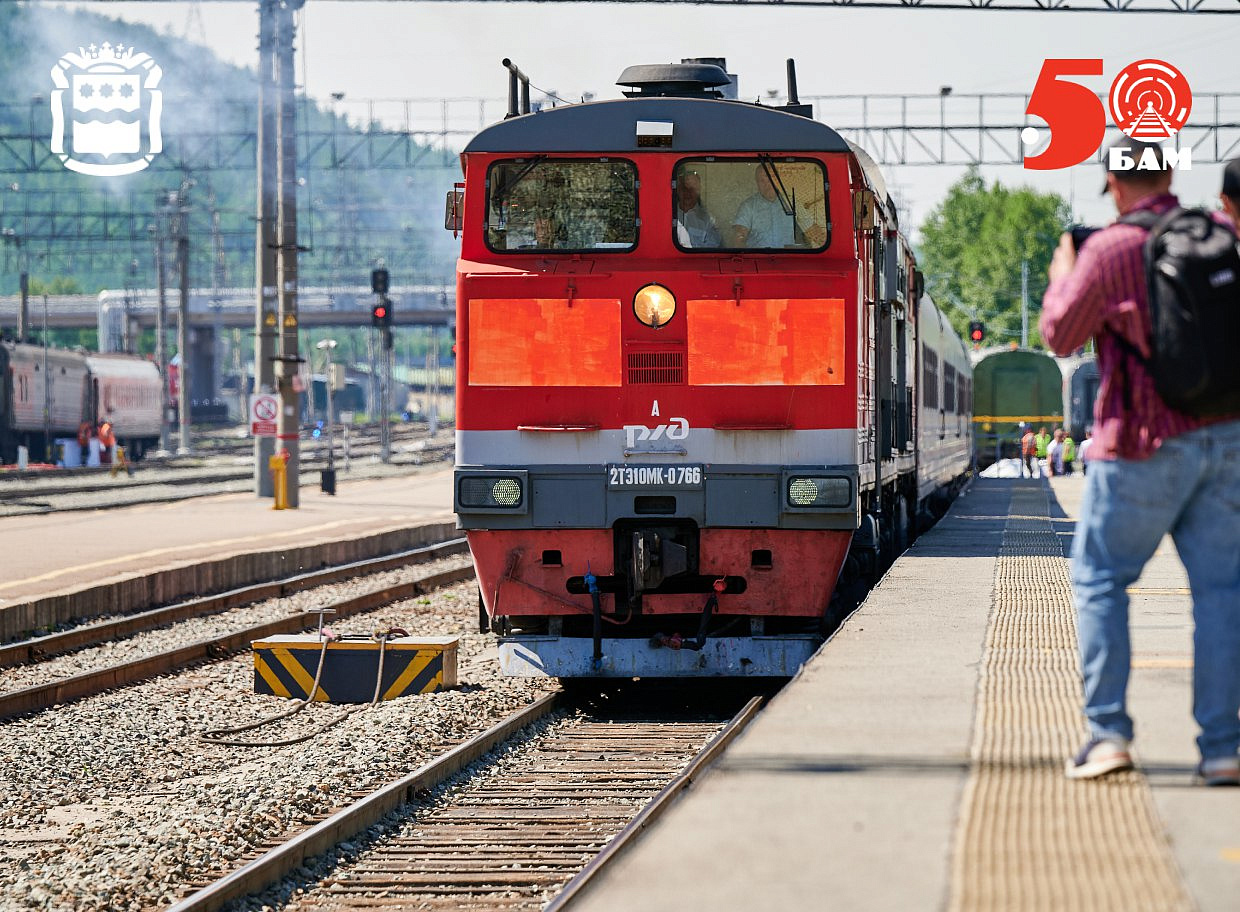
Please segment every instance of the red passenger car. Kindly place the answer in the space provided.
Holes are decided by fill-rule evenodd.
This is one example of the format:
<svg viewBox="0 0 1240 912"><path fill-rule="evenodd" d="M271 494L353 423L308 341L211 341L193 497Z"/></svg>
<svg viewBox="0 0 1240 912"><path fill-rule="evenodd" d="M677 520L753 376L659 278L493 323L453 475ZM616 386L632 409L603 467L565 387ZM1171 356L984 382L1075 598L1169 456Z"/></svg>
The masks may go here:
<svg viewBox="0 0 1240 912"><path fill-rule="evenodd" d="M966 349L920 292L919 277L877 169L869 158L798 105L775 109L726 99L730 78L719 65L631 66L620 79L628 97L514 116L479 133L467 146L458 285L458 416L455 506L476 564L485 620L500 635L501 662L510 674L586 677L791 674L817 648L838 581L872 576L883 557L906 545L920 509L951 490L968 467L967 375ZM951 396L935 391L932 425L920 415L921 323L934 320L930 358L953 369Z"/></svg>

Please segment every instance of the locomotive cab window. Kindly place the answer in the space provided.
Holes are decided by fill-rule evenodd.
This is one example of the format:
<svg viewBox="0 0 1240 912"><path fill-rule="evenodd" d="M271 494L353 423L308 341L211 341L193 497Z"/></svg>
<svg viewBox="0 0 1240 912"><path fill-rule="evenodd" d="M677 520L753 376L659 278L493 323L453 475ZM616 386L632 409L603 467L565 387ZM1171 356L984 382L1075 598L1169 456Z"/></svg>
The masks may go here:
<svg viewBox="0 0 1240 912"><path fill-rule="evenodd" d="M691 159L678 163L673 178L673 239L679 248L686 251L785 250L820 252L830 243L830 225L827 195L828 186L825 168L819 161L761 156L750 159Z"/></svg>
<svg viewBox="0 0 1240 912"><path fill-rule="evenodd" d="M486 242L493 251L571 252L632 250L637 243L637 172L633 162L608 159L548 160L544 155L531 158L497 162L488 169Z"/></svg>

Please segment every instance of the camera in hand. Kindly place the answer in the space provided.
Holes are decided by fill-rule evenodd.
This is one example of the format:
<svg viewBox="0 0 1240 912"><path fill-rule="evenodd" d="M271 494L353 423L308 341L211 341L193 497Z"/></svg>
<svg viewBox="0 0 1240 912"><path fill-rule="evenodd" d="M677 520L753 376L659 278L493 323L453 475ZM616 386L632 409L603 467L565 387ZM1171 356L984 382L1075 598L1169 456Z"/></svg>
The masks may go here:
<svg viewBox="0 0 1240 912"><path fill-rule="evenodd" d="M1101 229L1100 227L1081 225L1075 225L1069 229L1075 251L1079 252L1085 241L1093 234Z"/></svg>

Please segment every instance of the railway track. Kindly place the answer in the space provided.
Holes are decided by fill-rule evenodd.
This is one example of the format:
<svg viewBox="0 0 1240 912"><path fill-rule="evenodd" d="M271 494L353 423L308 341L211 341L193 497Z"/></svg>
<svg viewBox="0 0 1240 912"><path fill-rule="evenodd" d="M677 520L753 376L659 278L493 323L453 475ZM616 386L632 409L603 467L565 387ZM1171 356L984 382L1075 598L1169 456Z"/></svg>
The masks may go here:
<svg viewBox="0 0 1240 912"><path fill-rule="evenodd" d="M365 796L172 906L167 912L211 912L238 898L269 890L295 869L313 866L311 859L334 850L349 859L312 885L285 883L262 901L282 902L296 889L298 910L383 909L387 908L525 910L561 908L673 801L755 716L764 698L752 696L729 721L703 710L609 709L545 718L567 707L567 698L559 692L543 698L402 779ZM395 810L399 821L384 823L381 834L361 835ZM434 795L430 793L475 762L469 772ZM478 764L480 758L511 740L504 750ZM523 734L538 722L541 732Z"/></svg>
<svg viewBox="0 0 1240 912"><path fill-rule="evenodd" d="M0 668L35 662L182 621L348 579L459 555L466 551L465 539L453 540L371 560L352 563L243 588L19 642L0 646ZM314 624L306 614L300 613L245 627L129 661L0 694L0 719L7 719L164 674L248 648L251 641L276 634L301 632ZM331 603L335 618L343 618L473 577L472 563L462 559L449 566L422 575L411 581L376 587Z"/></svg>
<svg viewBox="0 0 1240 912"><path fill-rule="evenodd" d="M208 435L194 442L201 454L222 455L246 455L253 452L253 438L247 435L238 436L234 433L227 435ZM350 425L350 447L356 453L359 447L379 448L380 432L378 424ZM398 423L390 427L390 439L393 445L425 438L429 430L425 423L402 424ZM318 442L309 435L314 428L303 429L302 446L309 450L315 449ZM343 450L343 432L338 425L335 437L335 445L339 455ZM326 442L326 430L320 441Z"/></svg>
<svg viewBox="0 0 1240 912"><path fill-rule="evenodd" d="M66 470L73 474L62 477L0 479L0 516L8 516L93 510L111 507L170 502L203 496L251 490L253 482L253 465L228 464L228 457L216 456L207 461L223 460L225 464L182 466L149 466L136 463L134 476L110 477L106 470ZM449 458L455 448L450 441L425 446L415 451L395 451L389 463L381 465L368 461L379 453L378 444L353 449L353 471L338 475L339 480L383 477ZM299 482L302 487L313 487L320 483L319 471L326 467L326 456L311 448L303 454ZM343 470L343 455L337 453L337 466Z"/></svg>

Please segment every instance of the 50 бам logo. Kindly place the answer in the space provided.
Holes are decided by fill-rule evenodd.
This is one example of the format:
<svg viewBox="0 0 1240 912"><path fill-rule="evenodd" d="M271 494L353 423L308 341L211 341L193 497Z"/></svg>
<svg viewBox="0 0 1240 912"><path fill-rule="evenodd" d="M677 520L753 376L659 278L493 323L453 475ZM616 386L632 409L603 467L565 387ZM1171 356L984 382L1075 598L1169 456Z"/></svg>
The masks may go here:
<svg viewBox="0 0 1240 912"><path fill-rule="evenodd" d="M1102 76L1104 60L1097 58L1045 59L1025 113L1042 118L1050 128L1050 143L1039 155L1023 158L1026 169L1049 170L1077 165L1096 153L1104 137L1108 115L1100 98L1089 88L1065 77ZM1147 59L1128 64L1111 84L1108 101L1112 120L1121 131L1132 138L1149 142L1160 142L1173 136L1186 124L1192 105L1192 93L1185 76L1175 67L1161 60ZM1165 150L1168 166L1191 167L1190 148ZM1021 134L1026 147L1036 145L1041 135L1036 127L1026 127ZM1141 167L1141 162L1128 162L1128 167Z"/></svg>

